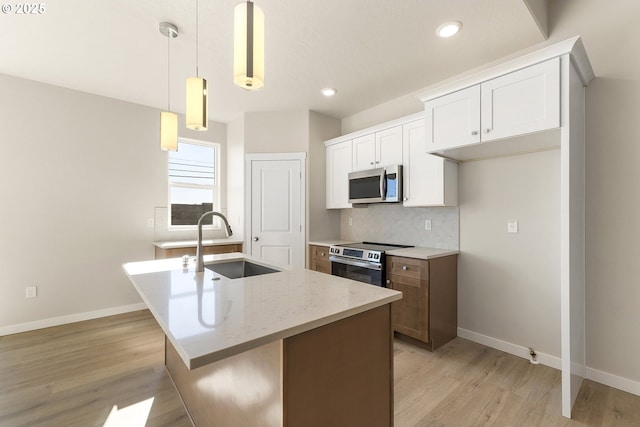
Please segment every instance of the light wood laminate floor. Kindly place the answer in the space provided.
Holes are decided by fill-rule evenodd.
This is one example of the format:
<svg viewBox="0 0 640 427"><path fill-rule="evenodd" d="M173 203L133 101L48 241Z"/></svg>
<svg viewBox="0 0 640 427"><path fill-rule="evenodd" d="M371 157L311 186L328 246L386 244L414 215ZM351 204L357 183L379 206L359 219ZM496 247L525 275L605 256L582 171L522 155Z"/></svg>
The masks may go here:
<svg viewBox="0 0 640 427"><path fill-rule="evenodd" d="M147 310L30 332L0 337L0 426L104 426L115 404L119 410L154 397L145 426L192 426L178 396L164 369L163 333ZM640 397L585 380L577 401L573 421L560 416L560 372L541 365L530 365L529 361L458 338L433 353L407 342L395 340L395 423L397 427L408 426L640 426Z"/></svg>

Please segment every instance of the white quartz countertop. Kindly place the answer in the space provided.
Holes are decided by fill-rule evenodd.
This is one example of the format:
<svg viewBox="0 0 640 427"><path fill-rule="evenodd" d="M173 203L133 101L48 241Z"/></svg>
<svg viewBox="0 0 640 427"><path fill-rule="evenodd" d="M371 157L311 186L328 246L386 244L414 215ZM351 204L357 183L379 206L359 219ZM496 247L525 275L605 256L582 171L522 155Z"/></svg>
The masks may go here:
<svg viewBox="0 0 640 427"><path fill-rule="evenodd" d="M434 248L418 247L412 247L410 248L403 248L386 251L386 255L407 257L412 258L422 259L426 260L441 257L452 255L459 254L459 250L443 249Z"/></svg>
<svg viewBox="0 0 640 427"><path fill-rule="evenodd" d="M329 239L328 239L327 240L323 240L309 241L308 243L309 245L324 246L339 245L348 244L359 243L351 240Z"/></svg>
<svg viewBox="0 0 640 427"><path fill-rule="evenodd" d="M168 249L190 247L197 247L197 240L182 240L180 241L154 241L153 244L157 247L163 249ZM244 243L242 239L235 238L231 238L211 239L207 239L203 240L203 246L211 246L233 244L239 244Z"/></svg>
<svg viewBox="0 0 640 427"><path fill-rule="evenodd" d="M285 270L275 273L237 279L229 279L207 269L202 273L196 273L194 263L183 269L181 258L125 263L123 269L188 368L193 369L271 342L282 339L355 315L400 299L400 292L309 270ZM259 264L264 264L241 253L204 255L205 264L234 260L248 259Z"/></svg>

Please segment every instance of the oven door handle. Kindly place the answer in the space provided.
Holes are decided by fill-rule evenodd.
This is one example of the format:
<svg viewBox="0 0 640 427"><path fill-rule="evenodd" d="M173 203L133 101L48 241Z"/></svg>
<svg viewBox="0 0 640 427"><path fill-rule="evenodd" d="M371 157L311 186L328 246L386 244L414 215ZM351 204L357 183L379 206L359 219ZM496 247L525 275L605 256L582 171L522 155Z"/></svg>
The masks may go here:
<svg viewBox="0 0 640 427"><path fill-rule="evenodd" d="M365 268L379 271L383 269L381 264L366 262L368 261L360 261L347 259L340 257L332 256L328 259L332 262Z"/></svg>

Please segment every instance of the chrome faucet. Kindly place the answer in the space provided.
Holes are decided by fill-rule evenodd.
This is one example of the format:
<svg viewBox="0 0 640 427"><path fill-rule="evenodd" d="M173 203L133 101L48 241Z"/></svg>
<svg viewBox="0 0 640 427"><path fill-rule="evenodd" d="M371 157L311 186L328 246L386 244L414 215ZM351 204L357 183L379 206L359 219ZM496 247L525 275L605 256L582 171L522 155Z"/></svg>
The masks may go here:
<svg viewBox="0 0 640 427"><path fill-rule="evenodd" d="M196 272L203 272L204 268L202 242L202 226L203 222L207 217L212 216L218 216L223 220L226 230L227 237L234 235L226 217L222 213L214 211L210 211L203 214L199 219L197 224L198 230L198 236L196 258L197 258L196 265Z"/></svg>

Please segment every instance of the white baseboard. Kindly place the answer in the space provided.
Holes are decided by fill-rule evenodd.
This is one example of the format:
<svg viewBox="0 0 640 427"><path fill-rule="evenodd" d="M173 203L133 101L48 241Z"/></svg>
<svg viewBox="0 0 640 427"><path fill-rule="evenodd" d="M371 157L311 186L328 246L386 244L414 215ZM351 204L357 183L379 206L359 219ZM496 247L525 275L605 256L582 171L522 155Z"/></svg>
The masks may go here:
<svg viewBox="0 0 640 427"><path fill-rule="evenodd" d="M147 308L146 303L139 303L130 305L114 307L105 309L45 319L35 321L0 327L0 336L13 334L35 330L50 327L56 326L88 320L136 311L142 310Z"/></svg>
<svg viewBox="0 0 640 427"><path fill-rule="evenodd" d="M458 336L480 344L506 352L522 358L529 359L529 349L524 347L501 340L461 328L458 328ZM640 382L632 380L609 373L586 367L586 379L636 395L640 396ZM561 370L561 359L544 353L536 352L538 361L542 364L556 369Z"/></svg>
<svg viewBox="0 0 640 427"><path fill-rule="evenodd" d="M630 393L636 395L640 396L640 382L632 380L612 374L587 367L586 370L586 378L593 381Z"/></svg>
<svg viewBox="0 0 640 427"><path fill-rule="evenodd" d="M530 360L529 348L521 346L488 336L464 329L458 327L458 336L478 343L489 347L497 349L516 356ZM536 351L538 363L560 370L561 368L561 358Z"/></svg>

